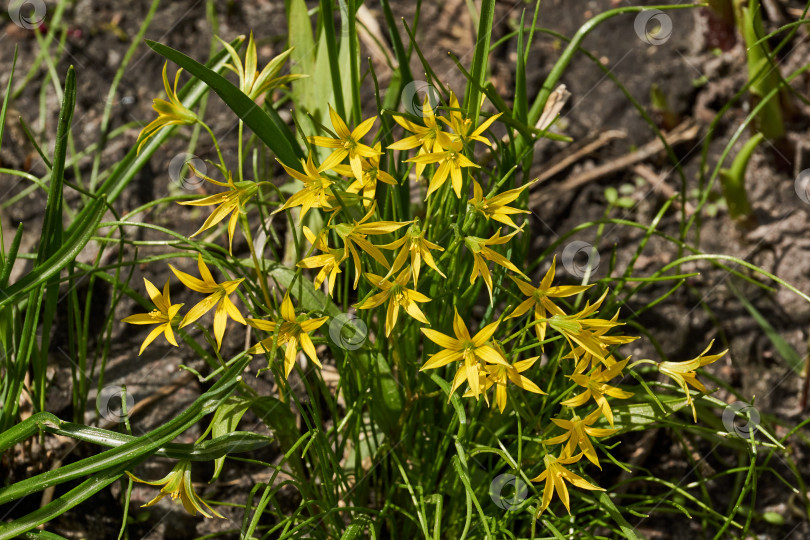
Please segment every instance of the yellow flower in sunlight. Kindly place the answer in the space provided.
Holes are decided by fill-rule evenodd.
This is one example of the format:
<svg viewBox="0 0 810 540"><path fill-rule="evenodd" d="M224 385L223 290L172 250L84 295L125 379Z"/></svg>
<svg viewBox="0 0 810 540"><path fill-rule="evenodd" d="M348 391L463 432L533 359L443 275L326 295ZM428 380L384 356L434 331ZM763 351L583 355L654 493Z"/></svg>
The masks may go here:
<svg viewBox="0 0 810 540"><path fill-rule="evenodd" d="M362 177L356 180L346 188L347 193L361 194L363 198L363 204L367 207L375 201L376 189L378 181L391 185L398 185L397 181L387 172L379 168L381 151L380 155L376 155L365 159L361 159ZM342 165L336 165L331 169L337 173L349 177L355 176L350 166ZM374 145L374 150L379 152L381 147L379 142Z"/></svg>
<svg viewBox="0 0 810 540"><path fill-rule="evenodd" d="M168 494L174 500L179 499L186 511L194 517L198 511L205 517L211 519L212 515L224 519L222 515L210 507L208 503L198 496L193 488L191 480L191 460L180 460L164 478L154 481L141 480L129 472L125 473L134 481L154 486L163 485L158 495L141 507L149 507L155 504Z"/></svg>
<svg viewBox="0 0 810 540"><path fill-rule="evenodd" d="M169 101L157 98L153 100L153 110L158 113L158 117L143 128L139 134L138 138L140 142L137 149L138 154L142 147L152 136L156 134L165 127L175 125L192 125L199 121L198 116L193 112L184 106L177 95L177 86L182 68L176 72L173 89L169 84L167 76L167 62L165 62L162 74L164 87Z"/></svg>
<svg viewBox="0 0 810 540"><path fill-rule="evenodd" d="M696 357L690 360L679 362L674 362L664 361L659 363L659 371L673 379L681 388L686 396L688 405L692 408L694 422L697 422L697 415L693 400L687 384L690 385L702 393L707 393L705 386L697 379L695 370L699 368L715 362L727 353L728 349L714 355L706 355L713 345L714 341L713 339L705 350Z"/></svg>
<svg viewBox="0 0 810 540"><path fill-rule="evenodd" d="M463 360L454 377L450 395L466 380L477 400L481 392L481 387L479 375L480 363L500 364L506 366L510 366L499 352L488 343L497 329L500 321L493 322L481 329L475 336L471 337L466 325L456 309L453 324L453 330L456 338L452 338L435 330L426 328L421 329L424 335L443 349L430 357L426 363L421 367L420 371L438 368L458 360Z"/></svg>
<svg viewBox="0 0 810 540"><path fill-rule="evenodd" d="M576 373L584 373L587 369L595 367L601 363L608 367L610 367L617 362L611 354L604 354L602 357L591 354L584 347L578 346L570 351L564 358L572 358L578 361L575 370ZM609 347L630 343L638 339L638 336L615 335L605 335L606 332L610 330L611 326L604 326L602 327L587 331L588 338L599 343L605 347L605 351ZM614 322L618 321L619 309L609 321Z"/></svg>
<svg viewBox="0 0 810 540"><path fill-rule="evenodd" d="M365 273L366 277L371 284L383 290L354 306L358 309L369 309L377 307L388 300L385 329L387 338L389 336L398 318L399 308L401 307L413 318L425 324L429 324L428 320L416 303L432 301L428 297L412 289L406 287L410 279L410 269L406 268L400 274L393 283L380 276L370 273Z"/></svg>
<svg viewBox="0 0 810 540"><path fill-rule="evenodd" d="M520 374L527 370L536 362L539 357L533 357L528 359L516 362L511 365L495 364L488 364L484 366L479 376L483 376L482 389L485 399L489 405L487 392L494 385L496 389L495 394L496 398L493 404L497 404L502 414L507 404L507 390L508 382L512 382L516 387L538 394L546 394L534 382ZM503 352L499 344L493 343L494 347L503 356ZM473 393L471 388L465 393L463 397L471 397Z"/></svg>
<svg viewBox="0 0 810 540"><path fill-rule="evenodd" d="M264 68L261 72L257 72L257 52L252 31L248 42L244 65L237 52L230 44L217 36L220 42L224 46L231 58L232 64L224 65L239 76L239 87L241 91L254 101L269 90L281 86L286 83L308 76L308 75L291 74L283 76L277 76L293 49L291 48L274 57Z"/></svg>
<svg viewBox="0 0 810 540"><path fill-rule="evenodd" d="M234 182L230 171L228 171L228 179L226 183L214 180L192 168L192 172L207 181L218 186L231 188L229 190L193 201L180 201L179 204L184 205L198 206L219 205L208 217L200 229L191 236L193 237L221 222L230 212L231 216L228 223L229 251L232 255L232 248L233 238L238 220L240 215L246 213L245 205L258 192L259 183L248 181Z"/></svg>
<svg viewBox="0 0 810 540"><path fill-rule="evenodd" d="M444 278L446 278L437 265L429 250L445 251L442 247L425 239L425 232L421 228L417 219L409 228L405 235L393 242L385 245L378 246L379 248L392 250L401 249L396 256L389 272L386 278L398 271L403 267L410 254L410 265L413 277L415 287L417 286L422 260L431 268Z"/></svg>
<svg viewBox="0 0 810 540"><path fill-rule="evenodd" d="M248 324L253 327L268 332L278 333L263 340L249 349L247 354L259 354L273 351L274 345L285 346L284 364L285 378L287 378L292 370L299 348L303 350L312 361L320 368L322 367L315 350L314 344L308 334L323 325L329 317L322 317L310 320L303 315L297 319L288 291L280 307L281 318L278 322L255 319L248 319Z"/></svg>
<svg viewBox="0 0 810 540"><path fill-rule="evenodd" d="M580 312L570 315L555 314L546 320L550 327L564 336L572 350L578 350L578 346L607 365L611 364L605 359L608 354L608 344L615 340L603 335L608 329L625 324L617 321L617 315L609 320L589 317L596 312L607 295L607 290L593 305L586 301L586 305Z"/></svg>
<svg viewBox="0 0 810 540"><path fill-rule="evenodd" d="M370 158L378 156L381 152L364 144L360 141L370 130L376 119L376 115L360 123L355 129L350 131L346 123L329 104L329 113L337 138L332 138L320 136L308 136L308 141L316 146L335 149L322 164L321 170L331 170L348 156L353 176L358 180L362 181L363 171L361 157Z"/></svg>
<svg viewBox="0 0 810 540"><path fill-rule="evenodd" d="M551 286L555 276L556 256L555 256L549 269L536 288L525 281L509 276L516 284L522 293L529 298L519 304L507 318L512 318L522 316L533 307L535 320L535 331L539 341L544 341L546 332L548 312L560 315L565 315L562 309L552 302L550 298L561 298L575 295L589 288L593 285L581 286Z"/></svg>
<svg viewBox="0 0 810 540"><path fill-rule="evenodd" d="M193 307L185 316L180 325L180 329L193 323L216 305L213 328L218 350L220 349L225 330L228 317L244 325L246 323L243 317L229 297L238 287L244 279L225 281L220 284L216 283L211 273L203 260L202 256L198 253L198 267L202 280L178 270L170 264L169 266L172 271L185 286L194 291L210 295Z"/></svg>
<svg viewBox="0 0 810 540"><path fill-rule="evenodd" d="M424 127L414 123L399 115L394 115L393 119L406 130L414 134L388 146L388 149L402 151L420 147L417 155L422 155L446 149L450 146L450 140L448 134L442 131L436 120L435 112L429 100L429 95L425 95L422 112ZM426 165L422 163L416 163L415 170L416 178L420 177Z"/></svg>
<svg viewBox="0 0 810 540"><path fill-rule="evenodd" d="M566 442L564 453L571 456L578 447L588 460L601 469L596 452L589 437L605 437L615 433L616 429L596 428L590 426L601 416L601 409L596 409L583 419L576 415L569 419L551 418L553 423L567 432L542 442L547 445L559 444Z"/></svg>
<svg viewBox="0 0 810 540"><path fill-rule="evenodd" d="M457 142L449 145L446 150L418 155L406 160L408 162L413 162L417 164L425 165L433 163L439 163L434 174L429 183L426 199L446 182L449 174L453 188L457 197L461 198L462 180L462 174L461 169L465 167L472 167L481 168L462 153L462 147L461 143Z"/></svg>
<svg viewBox="0 0 810 540"><path fill-rule="evenodd" d="M614 424L612 411L606 397L607 396L619 399L626 399L633 396L634 394L613 386L608 385L607 382L619 375L629 361L629 357L623 361L619 362L608 368L603 370L602 366L598 366L589 374L574 374L570 376L572 381L586 390L571 398L561 402L562 406L575 407L581 406L593 398L600 410L613 428Z"/></svg>
<svg viewBox="0 0 810 540"><path fill-rule="evenodd" d="M317 249L324 253L320 255L314 255L301 260L296 266L309 269L316 268L321 268L314 280L314 287L319 288L328 275L329 281L329 295L332 297L337 274L342 272L339 265L346 257L344 249L333 249L329 248L326 237L326 232L322 231L317 237L306 225L302 229L308 241Z"/></svg>
<svg viewBox="0 0 810 540"><path fill-rule="evenodd" d="M488 129L492 123L500 117L502 113L498 113L490 117L480 124L475 130L471 130L472 126L472 120L465 117L463 113L459 110L460 106L455 94L451 92L449 102L450 116L449 120L442 117L439 119L450 127L454 132L450 137L453 142L462 142L466 144L473 140L481 142L491 147L491 143L487 138L482 135Z"/></svg>
<svg viewBox="0 0 810 540"><path fill-rule="evenodd" d="M545 482L542 502L538 514L542 513L549 505L556 489L558 496L570 514L570 502L569 495L565 481L579 488L594 491L605 491L604 489L588 482L578 475L566 469L563 465L568 465L580 461L582 454L570 456L563 452L558 458L548 453L544 458L545 471L530 481L535 482Z"/></svg>
<svg viewBox="0 0 810 540"><path fill-rule="evenodd" d="M473 269L470 278L470 284L474 284L480 274L483 279L489 292L491 303L493 298L492 279L486 260L491 261L528 279L510 260L487 246L505 244L513 238L517 233L522 231L522 229L517 230L505 236L500 237L500 228L491 238L487 239L476 237L468 236L464 238L464 242L473 255Z"/></svg>
<svg viewBox="0 0 810 540"><path fill-rule="evenodd" d="M484 198L481 185L476 181L474 181L474 196L468 202L473 211L480 213L488 220L491 218L494 220L517 229L518 227L514 222L510 216L516 214L529 214L530 210L521 210L506 205L517 199L522 191L529 187L532 183L528 183L521 187L510 190L497 194L490 198Z"/></svg>
<svg viewBox="0 0 810 540"><path fill-rule="evenodd" d="M382 252L367 240L367 235L378 235L391 233L410 223L406 222L379 221L373 222L368 221L376 210L376 205L373 205L360 221L353 220L352 224L340 223L333 228L344 243L344 249L351 254L356 272L354 287L356 288L362 271L358 248L369 255L388 270L390 265Z"/></svg>
<svg viewBox="0 0 810 540"><path fill-rule="evenodd" d="M124 318L122 322L133 324L159 324L148 335L143 342L139 351L139 357L147 346L162 332L169 343L178 347L171 325L172 321L184 304L178 304L172 305L170 299L170 284L168 278L162 294L150 281L144 278L146 289L150 297L156 308L149 313L132 315Z"/></svg>
<svg viewBox="0 0 810 540"><path fill-rule="evenodd" d="M277 159L288 174L294 178L304 183L304 187L286 200L283 206L275 210L272 214L297 206L302 206L300 218L304 217L310 208L329 208L328 197L328 191L334 182L320 173L327 169L323 165L317 168L313 163L311 153L306 160L300 159L305 173L300 172L287 166Z"/></svg>

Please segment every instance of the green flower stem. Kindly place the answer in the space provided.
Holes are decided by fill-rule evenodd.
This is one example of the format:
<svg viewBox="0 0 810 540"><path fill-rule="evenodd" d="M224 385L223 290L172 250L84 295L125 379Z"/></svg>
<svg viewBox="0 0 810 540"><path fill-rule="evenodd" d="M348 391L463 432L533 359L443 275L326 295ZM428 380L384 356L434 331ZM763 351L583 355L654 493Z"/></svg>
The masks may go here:
<svg viewBox="0 0 810 540"><path fill-rule="evenodd" d="M259 262L255 249L251 231L245 214L240 214L240 223L247 241L253 262L266 305L268 308L272 305L267 287L267 281L264 269L264 265Z"/></svg>
<svg viewBox="0 0 810 540"><path fill-rule="evenodd" d="M238 146L238 167L237 169L239 181L244 181L244 176L243 167L244 163L243 146L243 136L244 122L240 119L238 123L238 136L237 140Z"/></svg>
<svg viewBox="0 0 810 540"><path fill-rule="evenodd" d="M642 359L633 363L628 366L627 367L628 370L632 370L634 368L639 365L645 364L649 364L658 367L658 362L653 361L653 360L646 359Z"/></svg>
<svg viewBox="0 0 810 540"><path fill-rule="evenodd" d="M228 170L224 160L219 146L218 141L213 132L207 124L200 119L199 122L203 127L208 132L215 147L218 157L223 173ZM241 166L240 168L240 174L241 172Z"/></svg>

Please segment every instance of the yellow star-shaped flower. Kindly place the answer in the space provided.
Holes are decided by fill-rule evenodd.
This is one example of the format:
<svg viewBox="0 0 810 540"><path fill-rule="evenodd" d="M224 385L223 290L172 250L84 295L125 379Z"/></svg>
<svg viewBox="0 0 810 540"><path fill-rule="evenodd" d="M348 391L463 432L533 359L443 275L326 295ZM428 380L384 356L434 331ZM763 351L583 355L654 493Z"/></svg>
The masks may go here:
<svg viewBox="0 0 810 540"><path fill-rule="evenodd" d="M356 180L362 181L363 171L361 157L370 158L378 156L381 152L361 143L362 138L369 132L376 120L375 116L364 121L350 131L346 123L329 104L329 112L333 127L338 137L334 138L319 136L308 136L308 141L316 146L335 149L322 164L322 170L332 170L348 156L351 169Z"/></svg>
<svg viewBox="0 0 810 540"><path fill-rule="evenodd" d="M180 323L180 329L193 323L216 305L213 328L218 350L220 349L225 330L228 317L244 325L246 322L241 314L229 297L238 287L245 278L220 283L216 283L210 271L203 260L202 256L198 253L198 267L202 280L178 270L171 265L168 265L172 271L185 286L194 291L210 295L192 307Z"/></svg>
<svg viewBox="0 0 810 540"><path fill-rule="evenodd" d="M442 131L436 120L435 112L426 94L423 106L422 115L424 126L416 124L398 115L393 116L394 120L405 129L414 134L388 146L388 149L403 151L419 147L418 155L423 155L449 148L450 142L448 134ZM416 178L420 177L426 165L417 161L415 168Z"/></svg>
<svg viewBox="0 0 810 540"><path fill-rule="evenodd" d="M241 91L254 101L271 89L281 86L289 82L308 76L301 74L290 74L278 77L278 74L294 48L288 49L275 57L258 73L257 68L257 51L252 32L249 37L244 65L235 49L227 42L217 37L228 53L233 63L224 65L239 76L239 87Z"/></svg>
<svg viewBox="0 0 810 540"><path fill-rule="evenodd" d="M362 271L360 258L357 248L368 254L386 269L390 267L389 263L380 249L367 240L367 235L378 235L392 233L411 222L378 221L374 222L369 221L376 210L376 206L372 205L367 214L358 221L354 220L351 224L347 223L341 223L333 227L335 231L344 243L344 248L352 257L356 272L354 287L356 288Z"/></svg>
<svg viewBox="0 0 810 540"><path fill-rule="evenodd" d="M322 231L317 237L307 226L303 226L303 233L313 247L323 252L321 255L314 255L301 260L297 265L298 267L311 269L316 267L321 269L314 279L314 287L319 288L328 275L329 281L329 295L333 297L333 292L336 281L337 274L342 272L340 268L340 264L346 257L345 253L343 249L331 249L328 245L325 231Z"/></svg>
<svg viewBox="0 0 810 540"><path fill-rule="evenodd" d="M490 297L491 303L493 298L493 287L491 274L486 261L491 261L528 279L511 261L488 246L495 245L501 245L506 243L512 239L522 228L502 237L499 229L492 237L488 239L470 236L464 237L464 242L473 255L473 269L470 278L470 285L474 284L478 277L481 276L486 284Z"/></svg>
<svg viewBox="0 0 810 540"><path fill-rule="evenodd" d="M546 482L544 489L542 501L538 514L543 512L549 505L556 489L558 496L570 514L570 499L565 480L573 485L582 489L600 491L605 490L588 482L578 475L563 467L581 460L582 453L576 456L569 456L563 452L558 458L548 453L544 458L546 470L530 481L535 482Z"/></svg>
<svg viewBox="0 0 810 540"><path fill-rule="evenodd" d="M593 398L600 410L613 428L614 424L613 414L606 397L608 396L619 399L626 399L633 396L634 394L613 386L608 385L607 382L619 375L629 361L629 358L617 363L606 369L599 366L586 375L576 373L570 376L571 380L586 390L571 398L561 402L562 406L575 407L581 406Z"/></svg>
<svg viewBox="0 0 810 540"><path fill-rule="evenodd" d="M425 165L433 163L439 164L430 181L428 187L425 200L445 183L450 176L453 189L457 197L461 198L462 180L462 168L470 167L481 168L462 153L462 145L460 142L450 143L448 148L442 151L420 154L405 161L415 163L419 165Z"/></svg>
<svg viewBox="0 0 810 540"><path fill-rule="evenodd" d="M474 396L477 400L481 392L481 387L479 373L481 369L481 363L498 364L509 367L509 365L499 352L488 343L497 329L500 321L493 322L481 329L476 335L471 337L466 325L456 309L453 324L453 330L456 337L452 338L433 329L421 328L423 335L444 349L430 357L420 370L435 369L459 360L464 361L457 371L450 392L451 396L466 379Z"/></svg>
<svg viewBox="0 0 810 540"><path fill-rule="evenodd" d="M210 507L208 503L197 495L193 488L191 480L191 460L180 460L165 477L155 481L142 480L129 472L125 473L132 479L137 482L155 486L163 485L158 495L141 507L149 507L157 503L166 495L170 495L173 500L179 499L186 511L194 517L198 512L207 518L213 517L203 509L205 508L216 517L224 519L222 515Z"/></svg>
<svg viewBox="0 0 810 540"><path fill-rule="evenodd" d="M516 229L520 228L514 222L510 216L516 214L529 214L530 210L522 210L507 206L510 203L516 200L524 190L528 188L532 183L528 183L521 187L506 191L488 198L483 198L483 189L479 183L475 180L474 185L474 196L468 202L473 211L477 212L483 215L487 220L492 219L499 222Z"/></svg>
<svg viewBox="0 0 810 540"><path fill-rule="evenodd" d="M257 193L259 185L267 182L258 182L246 181L234 182L230 171L228 171L228 179L226 183L214 180L192 168L192 172L207 181L218 186L231 188L229 190L197 200L178 202L182 205L200 206L219 205L208 217L199 230L192 235L193 237L221 222L230 212L231 216L228 225L229 251L232 255L232 242L239 216L246 213L245 204Z"/></svg>
<svg viewBox="0 0 810 540"><path fill-rule="evenodd" d="M596 452L589 437L604 437L615 433L616 429L596 428L590 426L602 415L601 409L596 409L583 419L576 415L570 419L551 418L553 423L567 432L563 434L546 440L542 444L552 445L566 442L564 452L568 455L572 455L578 446L588 460L601 469Z"/></svg>
<svg viewBox="0 0 810 540"><path fill-rule="evenodd" d="M259 354L273 351L275 346L285 346L284 372L286 379L292 370L299 348L303 350L312 361L320 368L322 367L309 334L324 324L329 317L309 319L304 316L297 317L288 292L285 296L280 307L281 318L278 322L255 319L248 319L248 324L253 327L274 334L250 348L247 352L251 354Z"/></svg>
<svg viewBox="0 0 810 540"><path fill-rule="evenodd" d="M495 394L496 400L492 403L497 405L502 414L505 409L507 402L507 388L509 382L524 390L539 394L547 394L533 382L521 374L531 367L539 357L534 357L516 362L510 365L496 364L487 364L483 366L483 371L479 374L484 376L482 383L482 392L489 405L487 392L493 385L496 389ZM501 346L497 343L493 342L494 347L504 356ZM463 397L471 397L473 393L471 388L465 393Z"/></svg>
<svg viewBox="0 0 810 540"><path fill-rule="evenodd" d="M378 275L366 273L366 277L371 284L381 289L381 291L356 305L356 309L370 309L379 306L388 300L385 329L387 338L389 336L398 319L399 308L401 307L413 318L425 324L429 324L428 320L417 304L432 301L429 297L414 290L406 287L410 279L410 268L405 268L393 283Z"/></svg>
<svg viewBox="0 0 810 540"><path fill-rule="evenodd" d="M397 181L387 172L379 168L381 151L380 155L376 155L366 159L361 159L362 177L353 181L346 189L346 193L359 194L362 196L364 206L368 207L375 202L377 182L379 181L391 185L398 185ZM337 173L349 177L355 176L350 166L342 165L335 165L332 170ZM376 143L374 147L374 151L380 151L380 143Z"/></svg>
<svg viewBox="0 0 810 540"><path fill-rule="evenodd" d="M461 112L461 108L455 94L451 92L449 102L450 116L449 120L443 117L438 118L452 129L454 133L450 137L452 142L463 142L465 145L471 141L479 141L491 147L491 142L482 134L488 129L492 123L500 117L502 113L498 113L490 117L480 124L476 129L472 130L472 121Z"/></svg>
<svg viewBox="0 0 810 540"><path fill-rule="evenodd" d="M327 169L323 166L315 167L310 153L305 163L302 157L301 161L304 173L289 167L277 159L288 174L294 178L304 183L304 187L286 200L282 206L273 212L273 214L298 206L302 207L299 219L304 217L310 208L321 208L330 209L329 196L329 190L334 182L320 173Z"/></svg>
<svg viewBox="0 0 810 540"><path fill-rule="evenodd" d="M408 259L410 254L410 263L415 287L417 286L422 260L431 268L444 278L446 277L437 266L430 250L445 251L442 247L425 239L425 231L421 229L417 218L405 234L399 239L386 245L380 245L379 248L392 250L401 249L397 254L386 278L400 270Z"/></svg>
<svg viewBox="0 0 810 540"><path fill-rule="evenodd" d="M556 256L551 266L536 288L530 283L510 276L523 294L528 298L518 305L507 318L519 317L527 313L529 309L534 308L535 325L535 330L538 340L542 342L545 338L547 324L546 319L549 313L561 315L566 315L550 298L561 298L575 295L588 289L593 285L581 286L551 286L555 276Z"/></svg>
<svg viewBox="0 0 810 540"><path fill-rule="evenodd" d="M143 128L139 134L138 139L140 142L137 149L137 153L139 153L144 144L153 136L166 127L174 125L192 125L199 121L198 116L193 112L184 106L177 95L177 87L182 69L179 69L176 73L173 89L169 84L167 76L167 61L162 72L162 77L165 91L169 101L157 98L153 100L153 110L158 113L158 117Z"/></svg>
<svg viewBox="0 0 810 540"><path fill-rule="evenodd" d="M705 386L697 379L695 370L699 368L715 362L727 353L728 349L714 355L706 355L713 345L714 340L712 340L705 350L696 357L690 360L679 362L674 362L664 361L659 364L659 371L673 379L680 387L686 395L688 405L692 408L694 421L697 422L697 415L693 400L687 384L704 393L708 392Z"/></svg>
<svg viewBox="0 0 810 540"><path fill-rule="evenodd" d="M161 333L163 333L167 341L174 346L179 346L173 333L171 324L173 320L178 313L183 304L178 304L172 305L170 299L170 284L168 278L162 294L148 279L144 278L146 289L150 297L156 308L149 313L132 315L124 318L122 322L133 324L159 324L148 335L143 342L139 351L139 357L147 346Z"/></svg>

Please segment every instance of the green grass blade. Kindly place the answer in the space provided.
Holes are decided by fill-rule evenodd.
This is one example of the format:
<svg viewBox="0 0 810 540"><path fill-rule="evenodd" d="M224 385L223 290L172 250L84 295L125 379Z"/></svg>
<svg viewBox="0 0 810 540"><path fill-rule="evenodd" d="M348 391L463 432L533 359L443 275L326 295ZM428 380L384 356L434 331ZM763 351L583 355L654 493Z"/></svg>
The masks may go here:
<svg viewBox="0 0 810 540"><path fill-rule="evenodd" d="M51 170L51 178L36 263L40 265L61 247L63 238L63 191L65 166L70 130L76 99L76 80L74 67L70 65L66 77L62 103L57 126L57 132ZM34 394L37 399L36 410L44 410L45 406L46 367L52 326L59 294L59 274L54 272L48 281L42 315L42 338L39 353L33 366L34 378Z"/></svg>
<svg viewBox="0 0 810 540"><path fill-rule="evenodd" d="M93 235L95 228L106 210L105 202L101 199L96 199L84 209L88 212L82 219L75 222L68 231L69 235L55 253L36 267L28 274L6 289L4 298L0 298L0 307L19 301L22 296L60 272L64 268L78 255Z"/></svg>
<svg viewBox="0 0 810 540"><path fill-rule="evenodd" d="M12 446L25 440L42 429L47 421L58 427L62 422L55 415L45 412L40 412L32 415L28 418L0 434L0 454Z"/></svg>
<svg viewBox="0 0 810 540"><path fill-rule="evenodd" d="M106 146L109 136L109 123L115 96L126 69L135 52L142 42L145 34L160 4L160 0L153 0L149 10L144 17L137 32L120 63L111 83L108 91L101 122L99 130L100 131L98 149L95 154L89 184L90 191L94 191L98 178L99 169L103 152Z"/></svg>
<svg viewBox="0 0 810 540"><path fill-rule="evenodd" d="M797 374L801 376L803 370L804 362L800 354L785 340L762 314L734 285L730 280L728 283L729 288L737 297L746 309L751 315L763 331L771 342L779 355L790 367Z"/></svg>
<svg viewBox="0 0 810 540"><path fill-rule="evenodd" d="M63 231L62 219L63 215L63 200L62 196L68 137L76 99L76 90L75 71L72 66L68 70L65 82L64 96L58 122L50 185L43 226L43 233L38 251L37 263L40 264L55 252L61 242Z"/></svg>
<svg viewBox="0 0 810 540"><path fill-rule="evenodd" d="M2 143L5 123L7 111L13 78L18 54L18 47L15 46L14 54L10 71L9 79L7 86L2 108L0 111L0 148L2 147Z"/></svg>
<svg viewBox="0 0 810 540"><path fill-rule="evenodd" d="M343 93L342 88L341 66L338 59L339 48L335 35L333 20L332 0L320 0L320 16L319 20L321 32L323 33L325 49L327 53L331 75L330 79L333 91L334 107L336 111L342 118L347 119Z"/></svg>
<svg viewBox="0 0 810 540"><path fill-rule="evenodd" d="M7 254L2 254L2 270L0 270L0 289L5 289L8 283L13 266L16 260L19 248L21 243L23 230L23 223L21 222L18 227L11 245Z"/></svg>
<svg viewBox="0 0 810 540"><path fill-rule="evenodd" d="M471 79L467 85L465 95L465 103L467 107L467 117L471 119L473 125L477 125L480 108L480 89L484 86L488 62L488 53L491 39L494 14L495 0L482 0L480 19L477 36L477 40L471 70Z"/></svg>

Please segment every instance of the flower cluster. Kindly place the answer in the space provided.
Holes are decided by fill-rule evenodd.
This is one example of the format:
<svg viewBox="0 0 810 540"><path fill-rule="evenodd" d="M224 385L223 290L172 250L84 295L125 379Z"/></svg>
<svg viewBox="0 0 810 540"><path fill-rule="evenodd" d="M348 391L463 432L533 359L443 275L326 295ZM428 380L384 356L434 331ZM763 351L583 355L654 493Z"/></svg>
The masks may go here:
<svg viewBox="0 0 810 540"><path fill-rule="evenodd" d="M525 229L514 218L530 212L517 203L532 182L501 190L507 179L491 175L486 187L481 183L482 161L475 158L475 142L493 148L485 133L502 114L493 114L476 126L452 92L447 95L444 115L425 98L421 123L395 113L393 120L409 134L382 149L381 135L370 136L378 117L359 120L353 128L329 105L332 132L306 137L311 151L294 166L278 161L300 189L277 203L274 214L300 208L298 227L310 246L297 262L295 281L311 274L313 284L334 299L340 274L356 293L337 288L339 296L357 295L354 305L369 321L377 319L381 334L392 343L407 332L427 339L420 342L427 359L419 368L420 372L451 366L455 370L447 401L461 388L463 398L480 399L503 414L516 391L545 395L537 377L551 361L571 384L558 401L561 409L550 427L564 431L543 440L545 469L532 481L545 483L539 512L548 508L555 492L570 513L570 500L565 481L584 490L603 490L568 468L584 458L601 469L594 441L619 432L611 403L635 395L619 386L631 360L618 354L618 348L638 338L614 332L621 325L618 309L602 316L608 290L594 301L567 301L588 291L592 285L555 285L556 258L537 285L511 260L512 240ZM144 340L140 353L162 332L169 343L178 346L172 329L187 327L215 307L213 332L219 351L229 318L259 331L258 341L247 349L248 354L267 354L271 362L283 347L283 376L289 378L301 351L318 367L323 367L312 337L330 317L295 308L291 295L295 289L289 282L279 304L272 306L267 285L247 224L248 207L263 196L261 186L270 182L235 181L220 157L224 182L200 175L208 183L226 190L181 205L216 206L193 237L226 221L230 255L237 225L241 222L265 302L252 301L252 313L267 313L266 318L244 317L230 298L250 275L217 283L202 257L198 255L199 278L169 266L174 275L190 290L207 295L180 318L181 304L171 305L168 280L162 293L146 279L146 288L156 308L150 313L125 317L125 323L157 325ZM400 217L381 208L391 190L378 189L380 182L399 190L408 179L395 177L383 162L395 156L412 167L417 179L426 178L425 212L397 222L383 217ZM277 75L290 51L275 58L261 73L256 70L256 47L251 37L245 62L225 43L242 91L255 101L273 87L297 78ZM203 122L184 107L165 79L170 102L155 100L159 118L144 128L141 145L164 126ZM695 408L687 384L705 393L694 370L720 358L724 353L706 356L708 349L690 362L661 362L659 370L674 379L687 395L687 404ZM469 308L485 286L489 301L488 317L473 334L458 307ZM540 353L551 339L563 346L555 361L522 354L533 349ZM325 225L314 230L302 222L313 209L329 215ZM465 213L451 226L446 214L460 207L454 202L470 192ZM508 295L519 300L497 318L491 315ZM453 297L453 313L432 308L441 302ZM467 291L447 291L443 281L456 288L468 280ZM191 509L203 510L189 494ZM360 287L361 276L370 287Z"/></svg>

